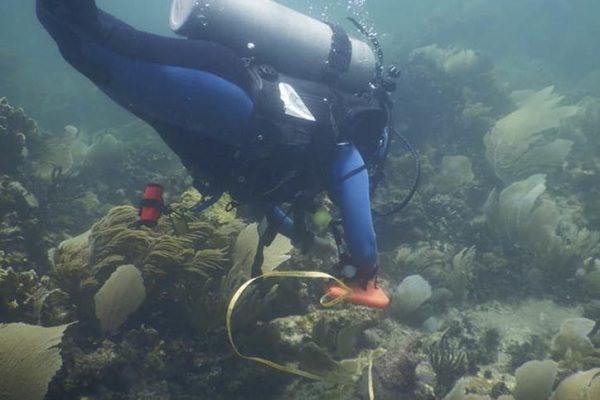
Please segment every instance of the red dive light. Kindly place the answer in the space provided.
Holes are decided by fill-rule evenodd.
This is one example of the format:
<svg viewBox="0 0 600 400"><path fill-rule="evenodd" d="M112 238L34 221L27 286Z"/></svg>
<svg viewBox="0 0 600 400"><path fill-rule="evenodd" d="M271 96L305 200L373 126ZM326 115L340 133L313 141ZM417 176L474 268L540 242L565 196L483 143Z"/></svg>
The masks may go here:
<svg viewBox="0 0 600 400"><path fill-rule="evenodd" d="M160 218L163 211L164 205L163 199L164 187L158 184L149 184L145 187L142 200L140 201L139 212L139 218L138 223L145 226L152 227L156 226Z"/></svg>

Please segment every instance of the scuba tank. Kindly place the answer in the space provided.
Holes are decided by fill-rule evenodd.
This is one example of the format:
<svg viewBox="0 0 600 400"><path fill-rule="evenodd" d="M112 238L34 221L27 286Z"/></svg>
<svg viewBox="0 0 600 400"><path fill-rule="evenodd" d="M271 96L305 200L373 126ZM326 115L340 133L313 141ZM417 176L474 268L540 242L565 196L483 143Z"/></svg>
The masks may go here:
<svg viewBox="0 0 600 400"><path fill-rule="evenodd" d="M377 60L369 45L363 41L349 37L345 30L339 26L322 22L270 0L173 0L170 18L170 26L178 34L188 38L214 41L232 49L241 56L257 57L260 62L268 63L283 73L302 79L326 83L348 93L357 93L368 89L377 72Z"/></svg>

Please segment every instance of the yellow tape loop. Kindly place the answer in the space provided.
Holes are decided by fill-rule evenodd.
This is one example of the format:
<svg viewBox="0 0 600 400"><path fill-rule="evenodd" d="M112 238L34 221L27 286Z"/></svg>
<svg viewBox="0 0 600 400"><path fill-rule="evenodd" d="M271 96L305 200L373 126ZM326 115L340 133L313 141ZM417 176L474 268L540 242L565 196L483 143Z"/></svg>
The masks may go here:
<svg viewBox="0 0 600 400"><path fill-rule="evenodd" d="M258 357L246 356L240 352L233 339L232 324L231 319L236 305L243 292L251 285L257 281L262 279L279 278L295 278L318 279L334 279L344 290L346 294L330 301L322 301L321 304L325 307L332 307L344 301L344 299L352 294L352 290L340 280L326 273L317 272L284 271L278 272L276 271L251 279L242 285L235 293L229 303L226 316L226 326L228 338L230 344L237 355L242 358L260 363L281 371L294 374L314 380L325 381L324 377L305 371L296 368L278 364L272 361Z"/></svg>
<svg viewBox="0 0 600 400"><path fill-rule="evenodd" d="M293 374L310 379L320 381L332 382L325 377L293 367L280 364L274 362L260 357L248 356L241 353L233 340L232 321L233 312L237 303L241 296L248 287L257 281L262 279L281 278L294 278L334 280L344 291L343 295L333 299L329 299L326 295L321 298L320 303L323 307L330 308L342 303L345 299L352 295L352 289L339 279L327 273L315 271L310 272L300 271L276 271L261 275L246 282L235 292L230 301L227 309L226 318L226 326L229 343L236 355L244 359L256 362L270 367L280 371ZM372 379L372 353L369 353L369 393L370 399L374 400L374 393ZM337 381L332 383L340 384Z"/></svg>

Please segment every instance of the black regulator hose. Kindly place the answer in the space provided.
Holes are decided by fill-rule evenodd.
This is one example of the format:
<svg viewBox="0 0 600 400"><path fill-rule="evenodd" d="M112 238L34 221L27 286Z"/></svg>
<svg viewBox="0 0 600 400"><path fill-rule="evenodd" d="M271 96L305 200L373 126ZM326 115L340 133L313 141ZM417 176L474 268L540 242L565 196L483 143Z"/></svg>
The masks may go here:
<svg viewBox="0 0 600 400"><path fill-rule="evenodd" d="M396 136L408 151L413 155L415 172L413 179L413 183L409 193L403 200L402 202L395 206L391 210L384 212L380 212L373 210L374 217L387 217L397 213L404 209L412 199L418 188L421 177L421 166L420 157L418 153L406 138L401 135L396 129L391 126L387 128Z"/></svg>
<svg viewBox="0 0 600 400"><path fill-rule="evenodd" d="M408 195L404 198L402 202L395 206L391 210L384 212L380 212L373 210L374 217L386 217L398 213L407 206L414 196L418 188L421 177L421 166L420 157L418 153L406 138L401 135L398 131L389 124L388 128L400 141L404 146L413 156L415 172L412 186ZM376 53L377 58L376 73L376 84L383 85L384 81L383 73L384 71L384 53L381 45L376 35L369 32L362 24L352 17L347 18L372 44L372 46ZM392 76L398 72L393 71Z"/></svg>

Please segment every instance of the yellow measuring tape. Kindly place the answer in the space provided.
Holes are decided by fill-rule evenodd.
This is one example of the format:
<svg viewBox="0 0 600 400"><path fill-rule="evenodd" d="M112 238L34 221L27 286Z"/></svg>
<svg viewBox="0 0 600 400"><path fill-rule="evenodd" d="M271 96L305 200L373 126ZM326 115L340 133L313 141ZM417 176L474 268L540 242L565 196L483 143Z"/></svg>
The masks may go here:
<svg viewBox="0 0 600 400"><path fill-rule="evenodd" d="M316 271L311 272L299 271L283 271L279 272L275 271L261 275L246 282L235 292L230 301L227 309L226 318L226 326L229 343L238 357L265 365L280 371L293 374L310 379L320 381L329 381L326 377L302 370L297 368L276 363L272 361L259 357L245 355L240 352L233 339L232 322L232 316L236 305L241 296L248 287L259 280L275 278L294 278L335 280L338 285L344 290L344 294L334 299L328 300L327 296L323 296L320 301L321 305L326 308L331 308L341 303L352 294L352 289L339 279L329 274ZM374 395L372 375L372 351L369 355L368 379L369 377L369 395L371 400L374 400Z"/></svg>

